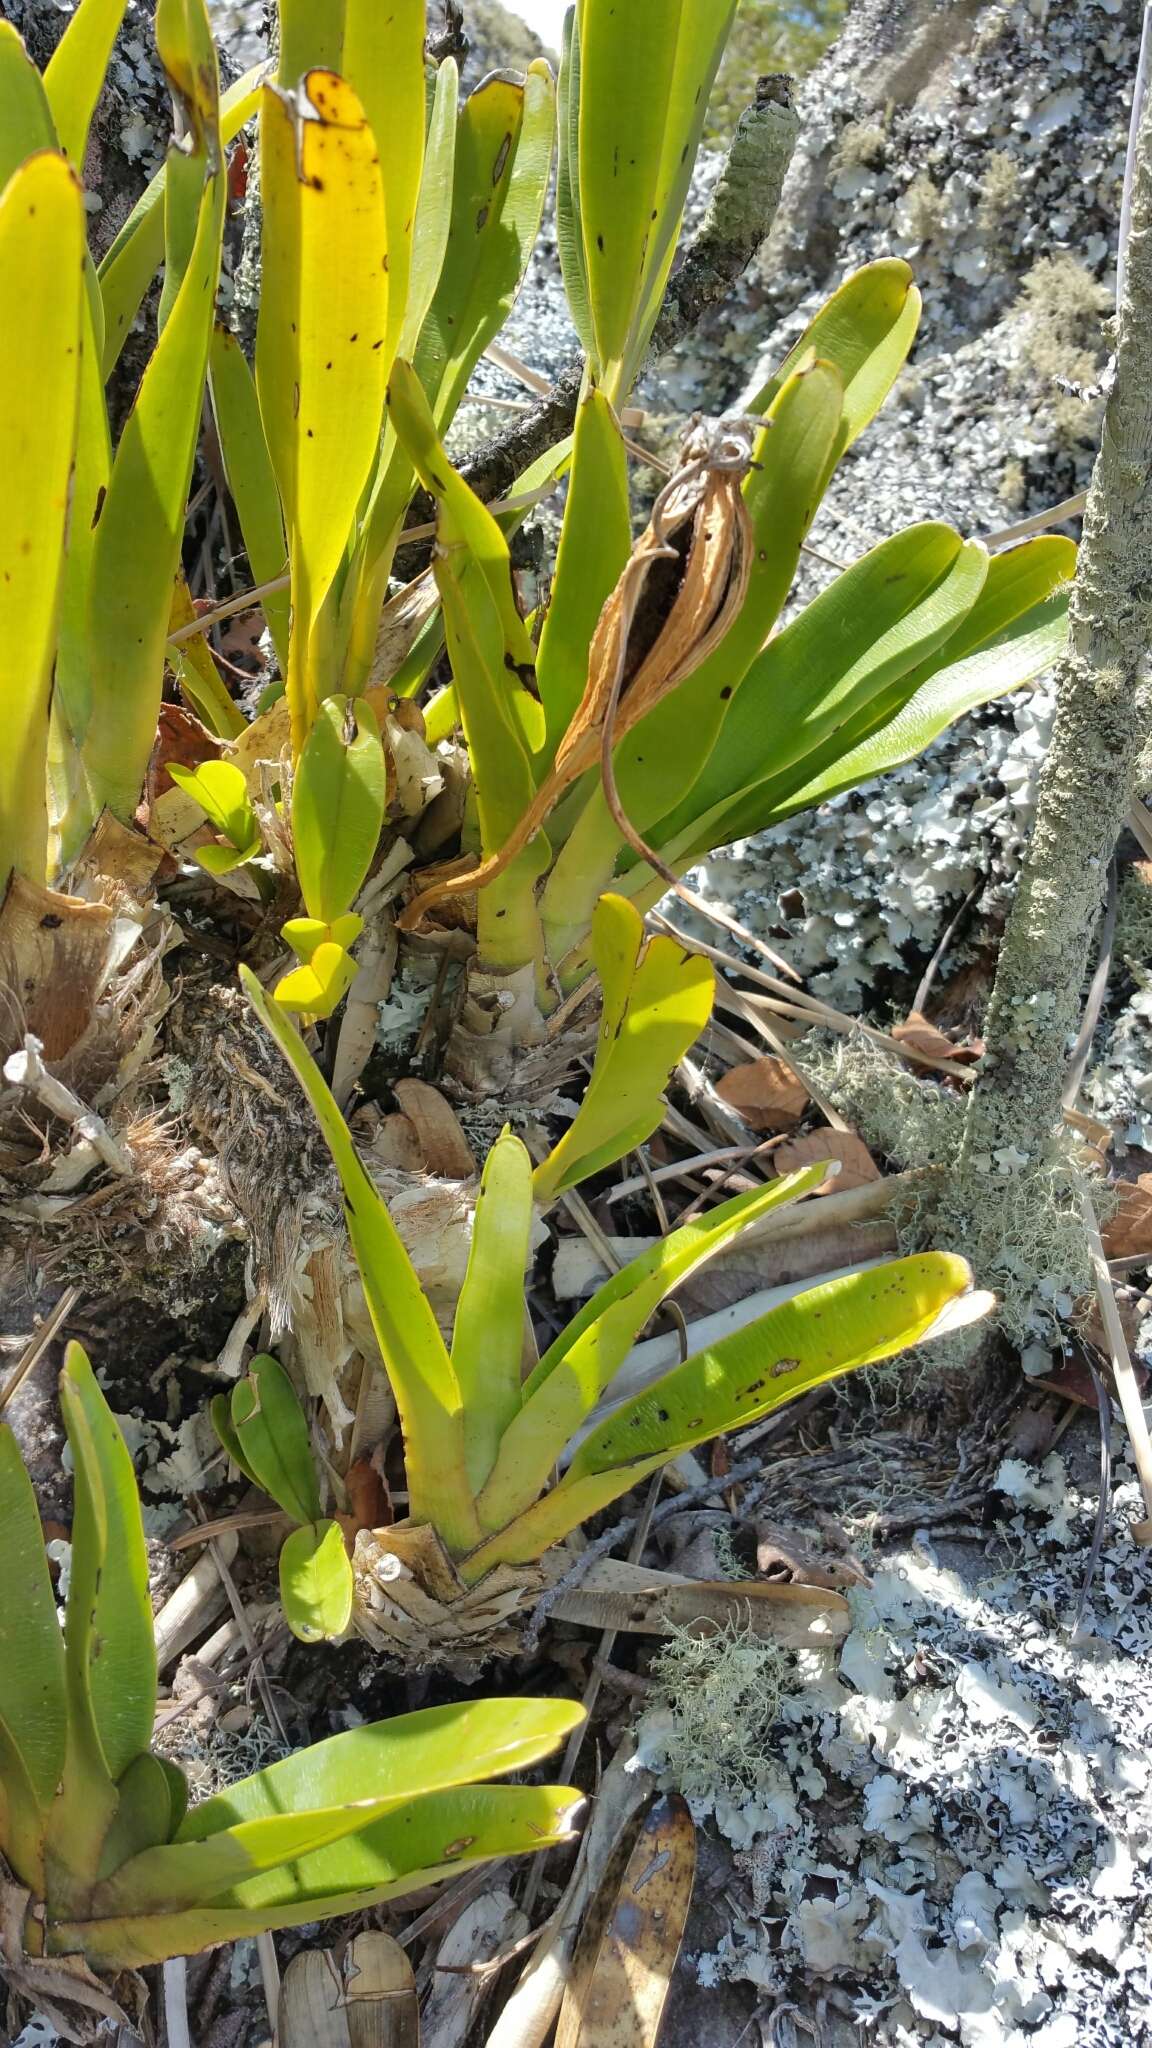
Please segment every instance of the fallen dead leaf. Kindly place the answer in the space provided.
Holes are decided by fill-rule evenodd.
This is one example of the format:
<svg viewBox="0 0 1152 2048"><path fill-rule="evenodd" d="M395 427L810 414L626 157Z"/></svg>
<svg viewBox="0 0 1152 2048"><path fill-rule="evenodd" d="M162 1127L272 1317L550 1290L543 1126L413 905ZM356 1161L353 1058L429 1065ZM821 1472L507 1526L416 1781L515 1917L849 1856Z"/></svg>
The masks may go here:
<svg viewBox="0 0 1152 2048"><path fill-rule="evenodd" d="M609 1910L597 1947L566 1991L554 2048L655 2048L692 1898L696 1858L695 1829L686 1803L678 1793L660 1797L646 1815Z"/></svg>
<svg viewBox="0 0 1152 2048"><path fill-rule="evenodd" d="M789 1128L799 1121L810 1099L805 1085L784 1061L771 1054L731 1068L716 1084L716 1093L741 1115L745 1122L756 1131L773 1132Z"/></svg>
<svg viewBox="0 0 1152 2048"><path fill-rule="evenodd" d="M840 1171L815 1192L819 1195L835 1192L842 1194L883 1178L864 1142L852 1132L843 1133L823 1128L786 1142L771 1157L778 1176L784 1176L823 1159L839 1163Z"/></svg>
<svg viewBox="0 0 1152 2048"><path fill-rule="evenodd" d="M1106 1258L1111 1259L1131 1259L1146 1255L1152 1258L1152 1174L1142 1174L1134 1181L1114 1182L1112 1191L1118 1200L1115 1210L1101 1226L1101 1238Z"/></svg>
<svg viewBox="0 0 1152 2048"><path fill-rule="evenodd" d="M415 1128L426 1171L440 1179L467 1179L476 1172L476 1163L470 1147L454 1111L438 1089L420 1080L409 1078L395 1081L393 1090L402 1112Z"/></svg>
<svg viewBox="0 0 1152 2048"><path fill-rule="evenodd" d="M892 1026L891 1034L908 1052L933 1059L977 1060L981 1053L973 1045L957 1044L924 1016L922 1012L913 1010L905 1021Z"/></svg>

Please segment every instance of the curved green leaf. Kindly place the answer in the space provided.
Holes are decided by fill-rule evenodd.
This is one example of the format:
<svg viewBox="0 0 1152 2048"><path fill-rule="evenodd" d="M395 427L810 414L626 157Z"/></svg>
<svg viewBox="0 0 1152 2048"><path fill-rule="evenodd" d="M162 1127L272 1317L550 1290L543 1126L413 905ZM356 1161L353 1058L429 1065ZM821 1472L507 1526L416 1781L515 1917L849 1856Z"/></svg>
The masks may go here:
<svg viewBox="0 0 1152 2048"><path fill-rule="evenodd" d="M523 1771L557 1748L585 1716L579 1704L563 1699L526 1699L513 1696L437 1706L354 1728L304 1749L229 1787L190 1810L178 1832L180 1842L199 1840L237 1823L320 1806L333 1806L355 1797L383 1800L400 1809L420 1795L449 1792L481 1778Z"/></svg>
<svg viewBox="0 0 1152 2048"><path fill-rule="evenodd" d="M571 472L557 557L553 592L541 631L537 661L537 682L547 721L546 756L550 762L585 692L589 649L603 605L610 596L630 555L631 537L627 464L623 440L612 406L600 391L591 388L582 398L577 414Z"/></svg>
<svg viewBox="0 0 1152 2048"><path fill-rule="evenodd" d="M375 715L366 700L332 696L322 703L305 742L292 783L291 816L296 869L308 915L328 925L346 913L363 885L377 851L387 803L387 767Z"/></svg>
<svg viewBox="0 0 1152 2048"><path fill-rule="evenodd" d="M42 150L57 150L59 144L42 78L26 49L22 38L10 22L0 19L0 188L6 185L13 174L29 157Z"/></svg>
<svg viewBox="0 0 1152 2048"><path fill-rule="evenodd" d="M130 1859L169 1840L184 1809L174 1816L170 1770L175 1770L149 1751L144 1751L129 1764L117 1783L117 1809L104 1841L98 1875L99 1880L109 1877Z"/></svg>
<svg viewBox="0 0 1152 2048"><path fill-rule="evenodd" d="M950 1254L931 1252L855 1272L804 1292L692 1357L616 1411L584 1440L562 1482L462 1563L461 1572L473 1584L497 1563L530 1561L675 1455L722 1432L750 1424L789 1400L849 1371L892 1356L927 1337L944 1310L969 1288L971 1276L965 1261ZM980 1308L990 1305L991 1297L979 1297Z"/></svg>
<svg viewBox="0 0 1152 2048"><path fill-rule="evenodd" d="M0 1806L0 1831L4 1852L25 1883L33 1884L39 1874L43 1819L55 1798L64 1764L67 1716L63 1646L36 1498L10 1427L0 1424L0 1527L5 1565L5 1596L0 1608L0 1773L5 1794Z"/></svg>
<svg viewBox="0 0 1152 2048"><path fill-rule="evenodd" d="M44 84L60 144L78 170L83 166L89 131L113 47L125 10L125 0L80 0L43 74Z"/></svg>
<svg viewBox="0 0 1152 2048"><path fill-rule="evenodd" d="M870 735L844 752L838 746L811 779L784 797L768 823L818 803L912 759L962 715L1033 680L1060 657L1067 643L1070 590L1076 551L1073 542L1054 537L1028 542L1008 555L993 557L980 599L956 633L912 676L904 677L880 716L870 719Z"/></svg>
<svg viewBox="0 0 1152 2048"><path fill-rule="evenodd" d="M384 194L389 285L387 337L383 353L390 366L406 315L425 146L425 0L392 0L385 7L380 0L344 0L346 14L340 69L358 95L379 149Z"/></svg>
<svg viewBox="0 0 1152 2048"><path fill-rule="evenodd" d="M321 1509L308 1424L293 1384L282 1366L271 1355L261 1354L252 1359L247 1375L236 1383L231 1396L231 1423L243 1455L244 1467L256 1475L259 1485L296 1521L306 1525L320 1521Z"/></svg>
<svg viewBox="0 0 1152 2048"><path fill-rule="evenodd" d="M79 1884L96 1876L105 1833L117 1809L115 1782L150 1743L155 1708L156 1669L147 1557L132 1460L81 1346L69 1343L60 1382L61 1405L75 1469L72 1564L64 1635L69 1714L68 1746L61 1794L52 1816L51 1836L56 1856Z"/></svg>
<svg viewBox="0 0 1152 2048"><path fill-rule="evenodd" d="M104 314L103 378L109 378L164 253L164 204L167 187L167 164L152 179L97 268ZM219 112L221 146L229 145L258 110L261 86L269 67L265 62L249 70L221 96Z"/></svg>
<svg viewBox="0 0 1152 2048"><path fill-rule="evenodd" d="M347 1839L382 1816L381 1802L361 1797L331 1808L285 1813L240 1823L202 1839L169 1843L142 1851L95 1888L91 1910L96 1917L133 1913L180 1912L203 1904L255 1878Z"/></svg>
<svg viewBox="0 0 1152 2048"><path fill-rule="evenodd" d="M509 1856L535 1853L570 1839L581 1798L566 1787L480 1787L470 1791L435 1795L329 1848L300 1858L276 1873L247 1881L212 1905L172 1915L150 1915L57 1923L49 1930L49 1951L67 1954L78 1949L107 1968L139 1966L271 1929L297 1926L395 1900L482 1863Z"/></svg>
<svg viewBox="0 0 1152 2048"><path fill-rule="evenodd" d="M603 990L603 1003L593 1072L575 1119L534 1175L536 1200L545 1204L649 1138L664 1114L663 1091L673 1067L698 1037L712 1011L714 972L703 958L660 936L645 941L642 918L624 898L610 894L601 897L592 920L593 955Z"/></svg>
<svg viewBox="0 0 1152 2048"><path fill-rule="evenodd" d="M917 331L922 300L913 283L911 268L900 258L882 258L849 275L821 308L774 374L750 402L749 411L767 411L789 377L814 355L832 361L843 379L843 398L840 427L829 460L828 474L882 406L909 353Z"/></svg>
<svg viewBox="0 0 1152 2048"><path fill-rule="evenodd" d="M524 1337L525 1280L533 1218L532 1161L522 1141L506 1128L487 1155L476 1203L468 1265L456 1310L451 1357L464 1405L465 1453L468 1481L474 1493L482 1487L492 1469L503 1432L519 1408Z"/></svg>
<svg viewBox="0 0 1152 2048"><path fill-rule="evenodd" d="M558 129L556 199L555 203L558 252L569 310L584 355L590 360L595 357L595 337L589 297L579 200L579 130L580 74L579 8L570 4L564 16L558 91L557 122Z"/></svg>
<svg viewBox="0 0 1152 2048"><path fill-rule="evenodd" d="M209 386L227 484L234 501L254 582L261 585L282 575L287 569L287 544L279 495L264 433L254 380L238 340L226 327L215 326L211 342L209 360ZM268 594L261 602L282 674L286 673L290 609L288 590Z"/></svg>
<svg viewBox="0 0 1152 2048"><path fill-rule="evenodd" d="M279 1014L250 970L243 965L239 972L250 1003L298 1078L316 1116L342 1182L348 1228L372 1322L395 1394L403 1430L412 1519L434 1525L449 1548L466 1548L478 1528L465 1473L461 1394L434 1315L383 1202L359 1160L344 1118L296 1030Z"/></svg>
<svg viewBox="0 0 1152 2048"><path fill-rule="evenodd" d="M303 1642L340 1638L347 1631L351 1615L354 1587L352 1568L340 1525L332 1520L307 1524L291 1532L281 1547L279 1562L279 1583L285 1618L294 1635Z"/></svg>
<svg viewBox="0 0 1152 2048"><path fill-rule="evenodd" d="M531 64L522 83L496 73L469 95L460 113L455 149L451 217L442 271L415 350L414 364L432 406L437 427L442 433L452 418L480 355L504 324L521 283L538 234L550 171L554 123L554 87L547 65L540 59Z"/></svg>
<svg viewBox="0 0 1152 2048"><path fill-rule="evenodd" d="M90 610L92 713L83 748L94 807L103 803L126 820L134 814L156 731L173 585L179 563L187 495L199 431L225 201L223 172L209 172L203 186L194 246L174 304L147 367L117 449L97 529L92 561Z"/></svg>
<svg viewBox="0 0 1152 2048"><path fill-rule="evenodd" d="M565 1446L618 1371L639 1334L664 1299L763 1215L815 1191L828 1175L824 1162L730 1199L701 1219L673 1232L610 1278L595 1294L549 1348L523 1386L521 1406L504 1433L495 1467L476 1504L484 1529L497 1531L526 1509L544 1487Z"/></svg>
<svg viewBox="0 0 1152 2048"><path fill-rule="evenodd" d="M964 543L951 528L932 521L909 529L878 546L845 571L774 638L753 663L732 704L706 766L687 799L660 824L655 837L678 858L701 842L711 847L758 828L758 819L770 810L779 788L786 794L793 769L947 640L977 601L987 570L987 555L978 542Z"/></svg>

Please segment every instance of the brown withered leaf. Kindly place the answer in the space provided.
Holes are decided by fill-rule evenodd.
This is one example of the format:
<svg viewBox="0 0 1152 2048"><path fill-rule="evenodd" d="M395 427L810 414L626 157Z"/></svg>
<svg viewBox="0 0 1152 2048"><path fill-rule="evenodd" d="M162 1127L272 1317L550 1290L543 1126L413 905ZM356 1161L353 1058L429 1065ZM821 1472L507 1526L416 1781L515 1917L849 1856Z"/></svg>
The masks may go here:
<svg viewBox="0 0 1152 2048"><path fill-rule="evenodd" d="M931 1059L949 1059L974 1061L980 1057L980 1050L970 1045L957 1045L917 1010L912 1010L905 1021L892 1025L891 1034L911 1055L919 1054Z"/></svg>
<svg viewBox="0 0 1152 2048"><path fill-rule="evenodd" d="M439 1089L412 1077L395 1081L393 1088L402 1113L414 1127L422 1155L425 1171L443 1179L467 1179L476 1172L476 1161L455 1113Z"/></svg>
<svg viewBox="0 0 1152 2048"><path fill-rule="evenodd" d="M745 1122L755 1131L774 1132L787 1129L800 1120L810 1100L805 1084L782 1059L767 1055L732 1068L716 1082L716 1093L741 1115Z"/></svg>
<svg viewBox="0 0 1152 2048"><path fill-rule="evenodd" d="M698 1635L712 1634L733 1623L757 1638L774 1641L789 1649L826 1645L844 1639L852 1620L846 1603L837 1592L821 1586L763 1580L736 1581L696 1579L615 1559L598 1559L585 1573L578 1584L561 1592L551 1608L556 1617L588 1627L659 1636L683 1627ZM554 1573L567 1560L558 1552L545 1561L545 1568Z"/></svg>
<svg viewBox="0 0 1152 2048"><path fill-rule="evenodd" d="M821 1196L832 1192L843 1193L881 1179L880 1171L863 1141L853 1133L843 1133L824 1128L785 1142L772 1154L772 1163L781 1177L822 1160L838 1162L840 1171L815 1192Z"/></svg>
<svg viewBox="0 0 1152 2048"><path fill-rule="evenodd" d="M1117 1199L1117 1205L1112 1214L1101 1225L1101 1241L1107 1259L1132 1259L1144 1256L1152 1257L1152 1174L1142 1174L1136 1180L1113 1183L1112 1191Z"/></svg>
<svg viewBox="0 0 1152 2048"><path fill-rule="evenodd" d="M170 763L190 768L197 767L207 760L219 758L224 751L221 743L190 710L181 705L165 703L160 708L156 737L149 762L145 785L145 799L149 812L159 796L174 787L168 768Z"/></svg>
<svg viewBox="0 0 1152 2048"><path fill-rule="evenodd" d="M22 1044L25 1032L39 1039L47 1062L59 1061L74 1048L91 1024L96 1000L106 976L113 911L107 904L88 902L45 888L14 872L0 907L0 984L10 993L0 1023L0 1056L5 1057Z"/></svg>
<svg viewBox="0 0 1152 2048"><path fill-rule="evenodd" d="M426 911L446 897L472 895L495 879L537 834L566 789L597 762L614 695L613 733L618 740L709 657L742 608L751 573L753 546L752 522L740 487L751 463L752 440L738 422L717 428L695 428L685 441L681 465L659 492L652 513L600 615L590 649L586 688L556 752L554 767L499 852L478 867L462 865L436 882L426 878L397 921L401 930L417 929Z"/></svg>
<svg viewBox="0 0 1152 2048"><path fill-rule="evenodd" d="M696 1833L686 1802L676 1793L659 1798L647 1813L620 1882L595 1953L565 1993L554 2048L655 2048L695 1885Z"/></svg>

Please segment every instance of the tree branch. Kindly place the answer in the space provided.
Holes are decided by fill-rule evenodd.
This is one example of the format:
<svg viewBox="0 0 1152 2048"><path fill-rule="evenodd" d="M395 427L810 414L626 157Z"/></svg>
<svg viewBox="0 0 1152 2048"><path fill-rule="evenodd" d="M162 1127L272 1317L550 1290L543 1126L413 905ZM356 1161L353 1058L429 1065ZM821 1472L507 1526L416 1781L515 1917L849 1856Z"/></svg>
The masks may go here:
<svg viewBox="0 0 1152 2048"><path fill-rule="evenodd" d="M1152 365L1152 96L1141 119L1136 151L1131 225L1114 376L1088 497L1071 613L1069 646L1057 670L1057 713L1039 784L1035 824L1001 951L986 1028L987 1049L969 1107L960 1165L980 1174L994 1172L997 1151L1036 1163L1047 1149L1058 1121L1070 1045L1076 1034L1091 943L1105 892L1109 860L1135 793L1138 765L1152 710L1146 660L1152 633Z"/></svg>

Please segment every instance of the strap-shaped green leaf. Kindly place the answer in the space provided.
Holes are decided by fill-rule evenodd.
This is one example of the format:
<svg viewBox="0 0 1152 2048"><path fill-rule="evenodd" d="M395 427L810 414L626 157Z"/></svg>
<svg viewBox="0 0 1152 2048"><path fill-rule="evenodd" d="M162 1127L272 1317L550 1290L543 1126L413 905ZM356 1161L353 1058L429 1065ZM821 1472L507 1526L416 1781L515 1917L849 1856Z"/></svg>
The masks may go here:
<svg viewBox="0 0 1152 2048"><path fill-rule="evenodd" d="M262 92L261 165L264 214L262 292L257 336L256 380L268 448L283 504L291 558L293 607L287 683L294 754L299 755L321 700L339 686L316 623L344 559L359 501L376 461L388 368L389 279L384 195L379 155L361 103L349 83L329 71L312 70L299 89L315 118L303 118L304 105L268 86Z"/></svg>
<svg viewBox="0 0 1152 2048"><path fill-rule="evenodd" d="M61 155L42 150L13 174L0 195L0 474L5 479L0 498L0 699L6 728L0 755L0 888L15 866L39 884L45 880L47 856L46 781L50 701L62 583L70 482L77 428L83 288L84 228L82 196L74 174Z"/></svg>
<svg viewBox="0 0 1152 2048"><path fill-rule="evenodd" d="M532 757L544 734L540 706L519 678L534 660L531 642L514 600L507 541L492 515L450 465L435 430L427 398L410 365L397 362L390 387L390 413L410 459L439 502L438 548L433 566L443 608L447 648L472 767L483 856L500 851L536 794ZM532 885L547 865L550 847L541 832L478 898L478 935L481 959L492 971L542 959L544 950Z"/></svg>
<svg viewBox="0 0 1152 2048"><path fill-rule="evenodd" d="M828 1165L821 1163L736 1197L699 1220L673 1232L608 1280L550 1346L522 1388L522 1404L505 1432L491 1477L477 1499L478 1514L485 1530L498 1530L527 1508L544 1487L565 1446L622 1365L636 1338L664 1299L762 1216L815 1190L827 1176Z"/></svg>
<svg viewBox="0 0 1152 2048"><path fill-rule="evenodd" d="M527 1561L537 1556L673 1456L720 1433L750 1424L789 1400L847 1372L894 1355L925 1338L945 1309L969 1288L971 1276L965 1261L950 1254L930 1252L853 1273L801 1293L751 1324L698 1353L617 1410L584 1440L563 1480L516 1521L479 1548L460 1567L471 1583L497 1563Z"/></svg>
<svg viewBox="0 0 1152 2048"><path fill-rule="evenodd" d="M132 1460L82 1348L70 1343L60 1378L61 1405L75 1469L72 1566L65 1623L65 1660L69 1707L68 1744L62 1792L51 1819L51 1841L55 1855L77 1884L93 1879L100 1862L104 1836L117 1808L115 1782L150 1742L155 1707L156 1671L147 1557Z"/></svg>
<svg viewBox="0 0 1152 2048"><path fill-rule="evenodd" d="M297 1076L316 1116L342 1182L348 1228L372 1322L395 1394L403 1431L412 1520L434 1525L449 1549L466 1548L478 1529L464 1466L463 1424L460 1391L434 1315L383 1202L361 1164L342 1115L297 1031L270 1001L251 971L242 965L241 978L250 1003Z"/></svg>
<svg viewBox="0 0 1152 2048"><path fill-rule="evenodd" d="M339 1638L349 1629L354 1589L352 1568L340 1524L330 1520L310 1523L292 1531L282 1544L279 1560L279 1583L285 1619L297 1639L308 1642Z"/></svg>
<svg viewBox="0 0 1152 2048"><path fill-rule="evenodd" d="M150 1751L143 1751L122 1773L117 1785L117 1809L104 1841L98 1876L101 1880L109 1877L132 1858L170 1840L184 1809L174 1815L171 1777L165 1763Z"/></svg>
<svg viewBox="0 0 1152 2048"><path fill-rule="evenodd" d="M912 281L911 268L900 258L882 258L851 274L817 313L784 361L751 401L750 411L767 411L789 376L813 355L833 362L843 381L843 402L840 428L829 461L829 475L844 452L878 413L907 357L917 332L922 300Z"/></svg>
<svg viewBox="0 0 1152 2048"><path fill-rule="evenodd" d="M239 1437L232 1423L230 1395L221 1393L214 1396L209 1405L209 1416L216 1434L230 1461L252 1485L264 1491L263 1485L255 1470L248 1462Z"/></svg>
<svg viewBox="0 0 1152 2048"><path fill-rule="evenodd" d="M243 1822L202 1839L166 1844L142 1851L95 1889L91 1910L96 1917L126 1913L178 1912L205 1903L254 1878L347 1839L381 1816L381 1803L366 1797L329 1808L291 1812Z"/></svg>
<svg viewBox="0 0 1152 2048"><path fill-rule="evenodd" d="M579 8L572 4L566 11L563 24L560 72L558 77L556 216L557 243L566 296L572 320L585 356L591 360L595 355L596 344L589 297L579 199L579 129L580 73Z"/></svg>
<svg viewBox="0 0 1152 2048"><path fill-rule="evenodd" d="M6 1589L0 1608L0 1760L5 1799L0 1804L0 1826L5 1854L24 1883L42 1881L41 1854L43 1818L55 1798L64 1763L67 1716L63 1646L36 1498L11 1430L5 1425L0 1426L0 1529L3 1533Z"/></svg>
<svg viewBox="0 0 1152 2048"><path fill-rule="evenodd" d="M506 1128L487 1155L477 1198L467 1271L457 1305L451 1355L464 1407L466 1469L471 1489L478 1494L492 1469L504 1430L520 1408L525 1306L525 1276L533 1218L532 1162L525 1145Z"/></svg>
<svg viewBox="0 0 1152 2048"><path fill-rule="evenodd" d="M55 150L60 146L40 73L29 56L21 37L9 21L0 20L0 188L6 185L14 172L33 154L42 150Z"/></svg>
<svg viewBox="0 0 1152 2048"><path fill-rule="evenodd" d="M408 287L398 351L400 357L411 357L438 287L450 236L456 147L459 124L459 74L456 62L449 57L437 69L425 143L420 189L416 209Z"/></svg>
<svg viewBox="0 0 1152 2048"><path fill-rule="evenodd" d="M356 1727L282 1759L191 1808L179 1830L179 1841L200 1840L234 1824L310 1807L333 1806L355 1797L385 1800L399 1808L420 1795L448 1791L480 1779L525 1770L553 1751L583 1719L583 1709L570 1700L511 1697L444 1704Z"/></svg>
<svg viewBox="0 0 1152 2048"><path fill-rule="evenodd" d="M341 65L348 0L281 0L278 8L280 60L277 83L284 89L294 90L307 72L315 68L338 71Z"/></svg>
<svg viewBox="0 0 1152 2048"><path fill-rule="evenodd" d="M544 1203L622 1156L649 1138L664 1114L663 1091L672 1069L699 1035L712 1011L714 972L705 960L666 937L644 938L642 918L623 897L607 894L600 899L593 918L592 947L604 997L593 1072L575 1119L534 1176L536 1199Z"/></svg>
<svg viewBox="0 0 1152 2048"><path fill-rule="evenodd" d="M267 446L253 377L238 340L229 330L217 324L213 332L209 360L209 385L227 483L234 502L254 582L261 585L283 575L287 566L287 543L278 491ZM282 674L286 672L291 598L286 590L268 594L261 602Z"/></svg>
<svg viewBox="0 0 1152 2048"><path fill-rule="evenodd" d="M405 1814L391 1815L332 1847L298 1858L275 1873L249 1880L210 1906L167 1915L153 1914L57 1923L52 1932L53 1945L65 1953L82 1948L90 1960L110 1969L143 1965L246 1936L355 1912L397 1899L480 1864L508 1856L532 1854L569 1840L581 1798L568 1787L490 1787L434 1795Z"/></svg>
<svg viewBox="0 0 1152 2048"><path fill-rule="evenodd" d="M1042 536L992 560L980 598L960 627L926 663L901 681L869 718L867 736L845 746L856 735L851 731L804 763L804 772L817 771L782 799L768 823L825 800L915 757L960 716L1033 680L1060 657L1067 640L1069 597L1077 550L1071 540Z"/></svg>
<svg viewBox="0 0 1152 2048"><path fill-rule="evenodd" d="M538 234L550 171L554 124L554 86L547 65L540 59L531 64L522 83L495 73L467 98L460 113L455 149L451 221L439 281L416 347L414 361L441 432L447 428L482 351L502 328L517 293Z"/></svg>
<svg viewBox="0 0 1152 2048"><path fill-rule="evenodd" d="M208 168L218 154L206 129L202 167L205 173L194 245L174 303L146 369L118 446L97 529L92 565L90 606L92 713L85 741L85 761L94 807L104 803L123 819L132 817L155 735L173 584L179 564L186 500L199 430L226 192L222 168Z"/></svg>
<svg viewBox="0 0 1152 2048"><path fill-rule="evenodd" d="M735 0L703 8L691 0L651 0L643 7L621 7L612 0L579 0L578 158L579 214L583 246L583 273L595 342L595 371L611 398L619 402L634 376L656 315L673 255L710 89L735 12Z"/></svg>
<svg viewBox="0 0 1152 2048"><path fill-rule="evenodd" d="M611 404L601 392L591 388L583 397L577 414L572 464L555 571L554 589L541 633L537 661L537 682L547 721L546 756L550 762L582 698L587 681L589 649L603 605L613 591L630 553L631 537L627 464L622 436Z"/></svg>
<svg viewBox="0 0 1152 2048"><path fill-rule="evenodd" d="M290 1378L278 1361L265 1353L252 1359L247 1375L236 1382L231 1399L231 1423L243 1455L244 1468L253 1471L261 1487L275 1499L284 1512L300 1523L316 1523L322 1514L307 1420Z"/></svg>
<svg viewBox="0 0 1152 2048"><path fill-rule="evenodd" d="M737 822L769 811L777 788L794 766L947 640L977 599L987 570L987 555L977 542L964 543L949 527L929 521L883 542L846 571L763 649L735 697L706 766L687 799L659 825L656 837L664 849L721 844L756 826Z"/></svg>
<svg viewBox="0 0 1152 2048"><path fill-rule="evenodd" d="M112 48L125 11L125 0L80 0L45 70L44 84L60 144L78 170L83 165L90 125L100 95Z"/></svg>
<svg viewBox="0 0 1152 2048"><path fill-rule="evenodd" d="M296 869L308 915L329 925L348 911L366 878L377 851L387 803L387 767L375 715L367 701L335 695L322 702L300 756L292 787L291 816Z"/></svg>
<svg viewBox="0 0 1152 2048"><path fill-rule="evenodd" d="M167 185L167 164L153 177L115 238L98 271L104 314L104 347L102 375L109 378L164 253L164 203ZM261 85L268 72L267 63L252 68L222 94L220 102L220 145L228 146L258 110Z"/></svg>

